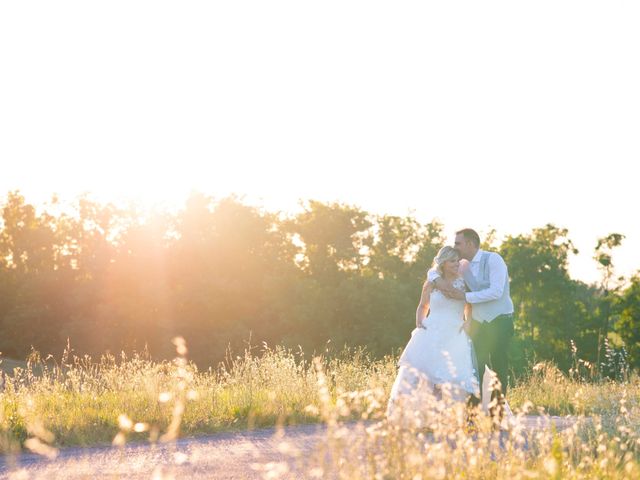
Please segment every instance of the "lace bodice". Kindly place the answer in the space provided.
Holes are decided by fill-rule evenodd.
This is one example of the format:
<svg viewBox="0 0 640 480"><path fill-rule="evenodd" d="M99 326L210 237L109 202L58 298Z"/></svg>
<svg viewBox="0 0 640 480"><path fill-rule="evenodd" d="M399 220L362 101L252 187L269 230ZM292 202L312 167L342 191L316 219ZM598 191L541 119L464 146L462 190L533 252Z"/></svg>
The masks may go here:
<svg viewBox="0 0 640 480"><path fill-rule="evenodd" d="M465 301L463 300L451 299L445 296L441 291L436 289L437 290L432 291L430 298L430 312L429 317L442 317L459 320L461 321L464 310ZM453 286L461 291L465 291L465 284L463 278L458 278L453 281Z"/></svg>

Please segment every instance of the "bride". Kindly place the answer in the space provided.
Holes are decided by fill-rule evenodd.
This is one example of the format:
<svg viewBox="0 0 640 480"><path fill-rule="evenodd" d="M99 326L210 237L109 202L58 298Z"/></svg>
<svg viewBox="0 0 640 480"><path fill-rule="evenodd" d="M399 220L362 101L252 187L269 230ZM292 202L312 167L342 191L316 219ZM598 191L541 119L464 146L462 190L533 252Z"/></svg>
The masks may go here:
<svg viewBox="0 0 640 480"><path fill-rule="evenodd" d="M416 312L416 326L399 360L399 370L391 391L388 409L389 415L401 399L406 407L406 401L418 401L418 394L426 389L431 395L441 396L446 391L452 400L461 401L480 397L474 354L471 341L466 331L468 325L465 321L465 300L450 299L438 290L434 289L433 284L427 281L423 287L419 305ZM464 291L465 284L459 273L459 256L453 247L445 246L438 253L434 260L434 266L449 285Z"/></svg>

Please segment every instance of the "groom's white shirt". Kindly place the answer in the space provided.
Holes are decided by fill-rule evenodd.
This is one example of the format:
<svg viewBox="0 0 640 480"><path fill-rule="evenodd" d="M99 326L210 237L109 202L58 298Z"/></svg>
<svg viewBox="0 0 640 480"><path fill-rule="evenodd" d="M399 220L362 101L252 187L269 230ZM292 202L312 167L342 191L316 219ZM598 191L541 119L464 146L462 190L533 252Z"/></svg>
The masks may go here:
<svg viewBox="0 0 640 480"><path fill-rule="evenodd" d="M490 284L488 288L473 292L466 292L466 301L471 304L487 302L501 298L504 292L505 286L508 280L508 272L506 264L500 255L494 252L487 252L489 255L488 261L489 273L489 280ZM479 275L480 258L485 251L479 250L470 262L461 262L460 269L460 273L463 275L466 268L470 268L471 272L477 279ZM514 312L504 312L508 314Z"/></svg>

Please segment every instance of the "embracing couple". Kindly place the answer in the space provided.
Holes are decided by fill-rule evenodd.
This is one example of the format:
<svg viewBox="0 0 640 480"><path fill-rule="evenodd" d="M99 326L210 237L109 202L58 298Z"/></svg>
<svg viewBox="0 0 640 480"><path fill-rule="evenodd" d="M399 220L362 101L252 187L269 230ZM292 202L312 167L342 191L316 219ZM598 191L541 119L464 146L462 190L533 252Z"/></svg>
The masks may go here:
<svg viewBox="0 0 640 480"><path fill-rule="evenodd" d="M425 282L416 315L416 327L399 360L399 371L392 389L389 405L390 412L401 397L415 395L418 389L425 386L437 394L445 388L454 400L465 401L472 407L480 403L480 392L486 365L501 384L490 390L491 398L483 398L483 404L492 399L492 414L496 411L501 419L507 386L508 366L508 350L513 331L513 305L510 295L508 269L503 259L498 253L481 250L479 235L473 229L464 229L456 232L455 245L443 247L436 256Z"/></svg>

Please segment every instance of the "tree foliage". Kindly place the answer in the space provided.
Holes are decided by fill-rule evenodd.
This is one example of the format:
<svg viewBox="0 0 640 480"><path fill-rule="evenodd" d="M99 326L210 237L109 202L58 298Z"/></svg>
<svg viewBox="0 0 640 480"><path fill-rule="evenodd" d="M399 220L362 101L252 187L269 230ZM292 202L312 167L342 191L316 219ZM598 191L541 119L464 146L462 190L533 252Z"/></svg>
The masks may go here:
<svg viewBox="0 0 640 480"><path fill-rule="evenodd" d="M24 357L32 347L46 353L60 353L69 339L76 352L94 354L145 349L158 358L171 355L169 340L175 335L184 335L190 346L190 356L203 366L223 360L228 349L238 350L248 341L299 345L308 353L324 351L328 341L335 345L365 345L375 356L396 352L408 340L421 287L436 251L445 243L440 223L422 223L412 216L373 215L353 205L307 201L296 215L266 212L232 197L217 200L195 193L178 212L142 212L80 198L72 205L61 205L55 199L40 208L30 204L19 192L10 192L2 203L0 233L0 350L5 356ZM571 360L570 341L575 341L582 356L595 361L609 317L615 338L623 341L635 365L639 363L640 282L636 276L626 289L607 289L605 310L602 286L590 286L569 278L568 257L576 252L567 230L548 224L527 234L506 237L500 244L493 231L485 241L502 254L509 266L512 294L516 308L516 337L512 353L517 370L532 360L551 359L566 367ZM612 280L611 251L623 238L613 233L598 244L594 257Z"/></svg>

